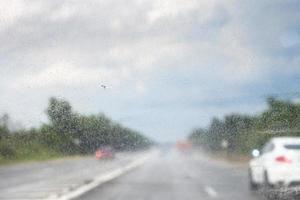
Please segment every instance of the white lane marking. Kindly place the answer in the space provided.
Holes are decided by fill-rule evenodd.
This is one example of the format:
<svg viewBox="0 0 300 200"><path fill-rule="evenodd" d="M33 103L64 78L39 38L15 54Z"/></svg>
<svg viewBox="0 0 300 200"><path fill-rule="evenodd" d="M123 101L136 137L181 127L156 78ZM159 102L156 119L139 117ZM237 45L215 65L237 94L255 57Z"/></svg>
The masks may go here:
<svg viewBox="0 0 300 200"><path fill-rule="evenodd" d="M205 186L204 189L207 194L212 198L214 198L218 196L218 194L213 188L209 186Z"/></svg>
<svg viewBox="0 0 300 200"><path fill-rule="evenodd" d="M73 191L70 191L66 194L58 195L54 195L47 198L46 200L71 200L78 197L104 183L112 180L129 171L145 163L149 158L149 156L145 156L138 160L132 162L124 167L115 170L97 177L91 182L85 185L84 185Z"/></svg>

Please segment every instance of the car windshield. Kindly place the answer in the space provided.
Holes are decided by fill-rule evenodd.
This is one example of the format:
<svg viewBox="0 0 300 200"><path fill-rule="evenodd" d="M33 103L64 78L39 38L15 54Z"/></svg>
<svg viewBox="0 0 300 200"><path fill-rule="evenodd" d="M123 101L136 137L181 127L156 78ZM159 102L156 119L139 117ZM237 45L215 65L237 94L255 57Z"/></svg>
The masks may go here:
<svg viewBox="0 0 300 200"><path fill-rule="evenodd" d="M0 0L0 200L212 200L281 200L300 199L300 0Z"/></svg>

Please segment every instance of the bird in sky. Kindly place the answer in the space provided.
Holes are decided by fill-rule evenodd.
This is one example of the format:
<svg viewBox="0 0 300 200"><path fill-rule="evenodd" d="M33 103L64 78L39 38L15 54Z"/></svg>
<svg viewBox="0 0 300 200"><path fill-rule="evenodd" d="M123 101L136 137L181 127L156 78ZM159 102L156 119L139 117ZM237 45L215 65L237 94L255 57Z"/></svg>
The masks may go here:
<svg viewBox="0 0 300 200"><path fill-rule="evenodd" d="M101 84L101 86L104 90L105 89L108 87L105 85Z"/></svg>

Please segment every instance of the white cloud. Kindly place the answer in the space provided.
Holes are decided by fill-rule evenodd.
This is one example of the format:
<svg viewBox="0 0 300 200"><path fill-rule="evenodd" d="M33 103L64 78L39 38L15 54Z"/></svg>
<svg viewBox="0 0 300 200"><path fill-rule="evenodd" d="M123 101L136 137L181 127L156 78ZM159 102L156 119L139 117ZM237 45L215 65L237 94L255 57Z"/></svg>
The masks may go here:
<svg viewBox="0 0 300 200"><path fill-rule="evenodd" d="M12 25L15 21L19 19L25 12L26 7L24 1L17 0L14 0L10 1L0 1L0 13L1 25L0 27L3 28L6 26Z"/></svg>
<svg viewBox="0 0 300 200"><path fill-rule="evenodd" d="M11 0L7 1L3 0L1 1L0 2L0 30L2 30L14 25L17 21L22 19L25 18L31 17L35 15L41 14L44 10L45 6L44 8L46 2L35 1L25 0Z"/></svg>
<svg viewBox="0 0 300 200"><path fill-rule="evenodd" d="M145 93L147 89L145 83L146 82L141 81L137 81L136 84L136 88L137 92L141 94Z"/></svg>
<svg viewBox="0 0 300 200"><path fill-rule="evenodd" d="M53 11L49 17L51 21L60 21L67 20L74 16L77 12L78 14L78 7L74 6L71 5L73 4L64 4L58 8L54 10Z"/></svg>
<svg viewBox="0 0 300 200"><path fill-rule="evenodd" d="M173 18L187 14L188 14L192 11L196 11L200 9L200 20L204 22L211 17L211 13L213 9L216 4L216 0L204 0L200 1L196 0L188 0L190 1L182 0L168 0L162 1L158 0L154 0L153 3L153 7L148 13L148 18L150 23L154 23L159 20L166 18L172 19Z"/></svg>
<svg viewBox="0 0 300 200"><path fill-rule="evenodd" d="M232 22L223 28L221 32L220 36L218 40L219 44L218 48L222 51L222 53L227 61L223 68L222 73L228 80L233 82L238 81L241 83L256 80L254 79L263 78L259 75L265 75L264 70L265 70L262 65L263 61L264 61L261 55L257 54L254 50L248 47L244 44L247 38L247 33L243 32L239 26L239 24L234 24L236 23Z"/></svg>
<svg viewBox="0 0 300 200"><path fill-rule="evenodd" d="M79 67L72 63L64 62L60 62L51 65L37 72L33 73L29 73L22 76L13 84L12 83L12 88L19 88L23 87L36 88L41 88L45 89L51 87L59 87L63 88L72 87L98 87L100 84L109 83L110 86L115 88L119 87L122 81L129 77L123 69L110 69L103 67L94 68L84 67Z"/></svg>

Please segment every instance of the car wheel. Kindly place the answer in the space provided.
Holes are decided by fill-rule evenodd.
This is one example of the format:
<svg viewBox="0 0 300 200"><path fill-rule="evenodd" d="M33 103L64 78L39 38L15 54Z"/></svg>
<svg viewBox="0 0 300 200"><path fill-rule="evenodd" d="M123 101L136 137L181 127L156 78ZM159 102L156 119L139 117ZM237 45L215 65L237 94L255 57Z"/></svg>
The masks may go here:
<svg viewBox="0 0 300 200"><path fill-rule="evenodd" d="M257 191L259 189L259 185L253 181L251 169L250 168L248 173L249 183L249 189L252 191Z"/></svg>
<svg viewBox="0 0 300 200"><path fill-rule="evenodd" d="M269 181L269 177L267 171L265 171L264 174L264 188L266 189L270 189L272 186Z"/></svg>

